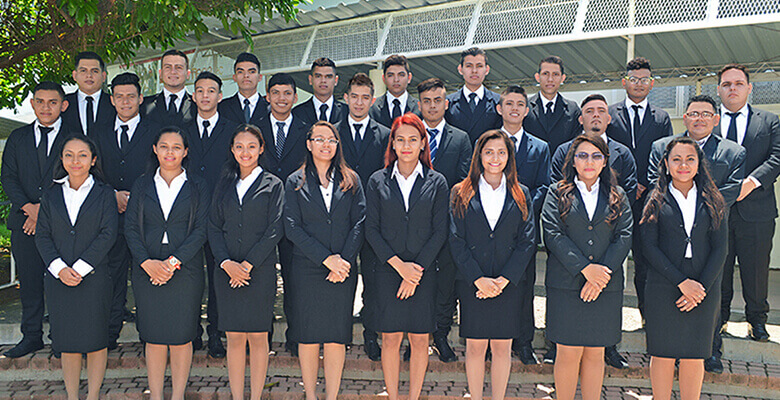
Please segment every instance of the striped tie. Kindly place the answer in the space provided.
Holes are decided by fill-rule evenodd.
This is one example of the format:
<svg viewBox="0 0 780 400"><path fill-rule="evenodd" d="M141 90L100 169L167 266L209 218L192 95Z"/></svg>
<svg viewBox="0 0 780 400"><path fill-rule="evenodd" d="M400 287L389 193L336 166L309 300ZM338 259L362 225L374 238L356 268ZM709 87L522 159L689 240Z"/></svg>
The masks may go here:
<svg viewBox="0 0 780 400"><path fill-rule="evenodd" d="M436 129L427 129L427 131L430 137L429 143L431 160L433 162L435 159L438 145L437 144L437 139L436 137L440 130Z"/></svg>
<svg viewBox="0 0 780 400"><path fill-rule="evenodd" d="M278 159L281 159L284 147L286 137L284 132L285 122L275 122L278 128L276 134L276 154Z"/></svg>

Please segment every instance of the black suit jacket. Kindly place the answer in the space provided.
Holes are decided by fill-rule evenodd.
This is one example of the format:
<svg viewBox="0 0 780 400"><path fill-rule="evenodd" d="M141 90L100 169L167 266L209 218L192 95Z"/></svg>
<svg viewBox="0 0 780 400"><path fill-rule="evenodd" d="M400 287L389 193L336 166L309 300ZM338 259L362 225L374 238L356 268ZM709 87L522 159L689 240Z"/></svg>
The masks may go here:
<svg viewBox="0 0 780 400"><path fill-rule="evenodd" d="M369 111L370 118L385 127L390 128L392 125L393 121L391 117L392 108L388 107L387 100L387 94L384 94L375 100ZM407 97L407 101L401 113L402 115L408 112L414 113L419 116L420 114L418 99L412 97L410 93Z"/></svg>
<svg viewBox="0 0 780 400"><path fill-rule="evenodd" d="M305 123L306 126L309 127L318 121L319 110L315 110L313 98L310 99L294 107L292 111L294 117ZM329 120L332 124L336 124L347 118L349 111L348 106L344 103L339 101L334 98L333 105L333 109L331 111Z"/></svg>
<svg viewBox="0 0 780 400"><path fill-rule="evenodd" d="M481 277L495 278L503 276L516 285L525 278L527 269L534 259L536 251L536 225L533 212L529 212L527 219L523 220L522 214L510 192L507 191L501 214L496 224L495 229L491 229L483 210L479 190L476 191L463 216L450 208L450 232L449 241L452 254L459 271L458 277L472 283ZM526 198L531 198L528 189L521 185Z"/></svg>
<svg viewBox="0 0 780 400"><path fill-rule="evenodd" d="M12 204L7 220L7 225L10 230L21 229L27 218L21 210L22 206L28 203L36 204L40 203L43 190L49 187L53 180L53 169L60 154L63 144L74 133L63 123L49 152L47 164L42 174L38 162L33 123L12 131L7 141L3 152L2 165L0 172L0 179L4 191Z"/></svg>
<svg viewBox="0 0 780 400"><path fill-rule="evenodd" d="M234 95L221 101L218 106L218 111L220 115L239 124L248 123L259 127L261 120L268 117L269 113L269 104L262 95L260 96L258 101L252 114L249 121L245 122L244 117L243 104L240 103L239 94Z"/></svg>
<svg viewBox="0 0 780 400"><path fill-rule="evenodd" d="M470 139L467 133L446 123L444 127L444 132L440 132L437 136L437 149L436 158L433 162L434 169L444 175L450 188L461 181L468 175L472 153L473 151Z"/></svg>
<svg viewBox="0 0 780 400"><path fill-rule="evenodd" d="M145 171L149 160L153 152L152 147L161 127L155 123L142 118L135 131L130 141L128 148L123 150L119 148L118 136L114 128L115 121L100 126L95 139L100 153L103 170L106 182L116 190L131 190L134 183Z"/></svg>
<svg viewBox="0 0 780 400"><path fill-rule="evenodd" d="M711 134L704 146L703 150L708 161L713 180L720 191L729 207L735 203L741 189L741 181L745 177L744 168L746 153L743 147L732 141L724 139L715 134ZM667 145L674 137L688 135L687 131L681 134L660 139L653 143L648 168L648 181L654 185L658 178L658 166Z"/></svg>
<svg viewBox="0 0 780 400"><path fill-rule="evenodd" d="M69 103L68 107L64 113L62 113L63 123L67 125L71 131L80 132L87 136L87 131L86 127L82 126L79 112L77 92L66 94L65 99ZM98 103L96 104L97 108L97 114L95 120L95 127L114 122L116 117L116 111L110 100L110 93L102 92ZM89 137L94 138L94 134Z"/></svg>
<svg viewBox="0 0 780 400"><path fill-rule="evenodd" d="M392 268L386 262L395 255L405 261L412 261L426 269L433 267L435 260L448 236L448 205L449 191L444 176L433 170L423 167L423 178L417 177L409 198L409 211L405 210L403 197L396 179L392 178L392 166L374 173L369 180L366 190L366 238L381 264L377 268Z"/></svg>
<svg viewBox="0 0 780 400"><path fill-rule="evenodd" d="M273 268L277 262L276 245L283 236L282 216L284 199L282 182L274 175L264 171L249 188L240 204L234 182L227 183L219 188L223 190L215 195L209 217L208 241L214 255L215 265L220 265L225 259L240 262L247 261L255 267L264 267Z"/></svg>
<svg viewBox="0 0 780 400"><path fill-rule="evenodd" d="M305 158L308 151L305 142L309 126L299 119L294 116L287 134L281 158L277 157L275 147L274 136L275 138L276 126L272 130L270 117L261 121L260 129L265 143L264 151L260 158L260 162L263 169L277 176L280 180L285 181L289 175L301 166Z"/></svg>
<svg viewBox="0 0 780 400"><path fill-rule="evenodd" d="M647 170L652 143L661 138L673 135L673 130L668 113L662 109L649 104L645 111L639 131L634 141L636 146L632 146L631 123L631 117L629 113L633 114L633 110L626 108L625 100L608 107L612 119L606 132L609 137L625 145L633 154L636 164L638 183L646 187L650 186L647 176Z"/></svg>
<svg viewBox="0 0 780 400"><path fill-rule="evenodd" d="M168 115L167 108L167 102L164 95L164 91L153 95L145 97L141 107L141 112L142 118L150 119L162 127L172 126L177 126L183 129L189 122L196 119L197 113L197 108L192 100L192 96L188 93L185 93L185 96L181 103L177 112L173 118Z"/></svg>
<svg viewBox="0 0 780 400"><path fill-rule="evenodd" d="M471 143L475 143L478 138L485 132L492 129L499 129L503 123L501 116L497 113L496 106L500 101L500 95L485 88L483 97L477 104L473 113L463 92L462 88L446 97L449 102L449 106L445 114L445 118L448 124L467 132Z"/></svg>
<svg viewBox="0 0 780 400"><path fill-rule="evenodd" d="M622 264L631 248L633 220L630 207L622 188L617 188L621 195L621 215L609 225L605 220L609 212L608 195L602 185L593 219L590 221L578 188L573 189L574 196L569 213L564 221L561 217L559 206L558 181L550 186L542 211L542 221L544 240L548 250L548 257L545 282L546 287L580 291L586 280L581 270L591 263L603 265L612 270L611 278L604 291L623 291L623 277Z"/></svg>
<svg viewBox="0 0 780 400"><path fill-rule="evenodd" d="M551 156L548 144L532 135L525 131L515 154L516 166L518 181L529 189L531 203L533 207L534 216L538 217L541 210L545 195L551 182Z"/></svg>
<svg viewBox="0 0 780 400"><path fill-rule="evenodd" d="M220 114L215 127L210 127L209 138L201 139L200 132L196 118L185 126L185 131L188 136L189 147L187 172L204 178L210 193L214 190L226 161L231 157L230 144L234 132L238 124Z"/></svg>
<svg viewBox="0 0 780 400"><path fill-rule="evenodd" d="M582 127L579 121L581 111L576 102L565 98L559 94L556 99L551 123L547 120L540 96L538 93L529 98L528 103L529 107L529 111L523 122L524 129L539 138L545 141L549 144L552 153L563 143L573 139L578 135L582 133Z"/></svg>
<svg viewBox="0 0 780 400"><path fill-rule="evenodd" d="M364 131L360 149L356 148L352 135L352 131L347 118L336 125L341 141L344 158L347 163L359 176L363 187L366 187L368 180L373 173L384 167L384 158L388 145L390 130L384 126L379 124L371 118L369 118L368 128Z"/></svg>
<svg viewBox="0 0 780 400"><path fill-rule="evenodd" d="M689 278L701 283L708 291L714 289L717 278L721 276L728 249L728 225L727 220L722 221L718 229L713 229L710 215L700 191L697 196L696 213L690 239L685 231L682 213L677 202L667 188L663 203L658 213L657 222L646 222L641 225L644 254L650 265L647 282L675 286ZM687 268L682 268L688 240L690 240L692 251L691 265Z"/></svg>

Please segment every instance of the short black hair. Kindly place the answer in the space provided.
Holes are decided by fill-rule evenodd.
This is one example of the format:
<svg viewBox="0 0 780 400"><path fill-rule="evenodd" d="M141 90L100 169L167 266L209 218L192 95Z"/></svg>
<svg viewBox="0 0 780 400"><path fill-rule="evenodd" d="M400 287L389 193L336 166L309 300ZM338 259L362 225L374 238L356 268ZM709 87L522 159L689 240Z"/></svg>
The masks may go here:
<svg viewBox="0 0 780 400"><path fill-rule="evenodd" d="M462 66L464 62L466 56L474 56L481 55L485 58L485 63L487 63L488 59L487 55L484 49L477 47L472 47L470 48L462 51L460 55L460 65Z"/></svg>
<svg viewBox="0 0 780 400"><path fill-rule="evenodd" d="M188 66L188 58L186 54L183 51L175 49L170 49L163 53L163 54L160 60L162 61L165 57L170 56L176 56L183 57L185 60L185 66L189 67Z"/></svg>
<svg viewBox="0 0 780 400"><path fill-rule="evenodd" d="M643 57L636 57L627 63L626 68L626 72L642 69L646 69L652 71L650 61Z"/></svg>
<svg viewBox="0 0 780 400"><path fill-rule="evenodd" d="M113 78L111 82L112 94L113 96L113 91L116 86L126 85L130 85L135 86L140 96L141 90L140 81L139 77L134 73L130 72L126 72L118 75Z"/></svg>
<svg viewBox="0 0 780 400"><path fill-rule="evenodd" d="M701 94L703 95L697 95L690 98L686 106L686 110L692 103L701 102L709 103L712 106L713 110L716 114L718 113L718 109L716 101L710 96L709 95L705 95Z"/></svg>
<svg viewBox="0 0 780 400"><path fill-rule="evenodd" d="M74 65L77 69L81 60L98 60L101 71L105 71L105 63L103 59L96 53L91 51L85 51L77 54L74 59Z"/></svg>
<svg viewBox="0 0 780 400"><path fill-rule="evenodd" d="M439 78L433 77L435 78L430 78L425 80L421 82L417 85L417 91L418 95L427 91L438 88L445 89L445 85L444 81Z"/></svg>
<svg viewBox="0 0 780 400"><path fill-rule="evenodd" d="M556 64L560 66L561 74L565 74L564 64L562 58L558 56L552 55L546 57L539 61L538 72L541 72L541 65L544 63Z"/></svg>
<svg viewBox="0 0 780 400"><path fill-rule="evenodd" d="M335 74L336 66L336 65L334 61L326 57L322 57L317 59L312 63L312 65L310 71L311 74L313 74L315 68L318 67L329 67L333 68Z"/></svg>
<svg viewBox="0 0 780 400"><path fill-rule="evenodd" d="M296 89L296 84L292 76L286 73L277 73L272 76L268 81L267 87L267 91L270 91L271 88L277 85L290 85L295 93Z"/></svg>
<svg viewBox="0 0 780 400"><path fill-rule="evenodd" d="M608 104L606 99L603 95L596 93L595 94L591 94L586 97L581 103L580 108L584 108L584 106L588 103L592 101L599 101L597 100L603 101L603 102Z"/></svg>
<svg viewBox="0 0 780 400"><path fill-rule="evenodd" d="M383 65L383 73L387 72L388 67L396 65L403 66L407 73L411 73L407 59L404 55L394 54L389 56L384 60Z"/></svg>
<svg viewBox="0 0 780 400"><path fill-rule="evenodd" d="M42 90L51 91L56 91L60 96L63 101L65 97L65 93L61 85L52 81L42 81L34 87L32 92L34 97L37 92Z"/></svg>
<svg viewBox="0 0 780 400"><path fill-rule="evenodd" d="M739 70L743 72L746 78L747 83L749 84L750 82L749 73L746 66L739 64L734 63L732 64L728 64L723 67L717 74L718 78L718 84L722 83L721 82L721 78L722 76L726 71L734 69Z"/></svg>
<svg viewBox="0 0 780 400"><path fill-rule="evenodd" d="M197 85L197 82L203 79L207 79L215 81L218 85L219 90L221 93L222 84L222 80L215 74L209 71L204 71L200 73L199 73L195 80L195 85Z"/></svg>
<svg viewBox="0 0 780 400"><path fill-rule="evenodd" d="M346 93L350 93L353 86L364 86L369 87L373 97L374 91L374 86L373 82L367 74L361 72L357 72L348 82Z"/></svg>
<svg viewBox="0 0 780 400"><path fill-rule="evenodd" d="M528 100L528 97L526 92L523 87L522 87L518 85L509 85L501 94L500 100L499 104L503 104L503 102L508 94L513 94L511 93L519 94L523 95L527 104Z"/></svg>
<svg viewBox="0 0 780 400"><path fill-rule="evenodd" d="M235 71L237 64L241 62L249 62L253 63L257 66L258 72L261 68L261 65L259 59L253 53L245 52L241 52L237 57L234 63L234 71Z"/></svg>

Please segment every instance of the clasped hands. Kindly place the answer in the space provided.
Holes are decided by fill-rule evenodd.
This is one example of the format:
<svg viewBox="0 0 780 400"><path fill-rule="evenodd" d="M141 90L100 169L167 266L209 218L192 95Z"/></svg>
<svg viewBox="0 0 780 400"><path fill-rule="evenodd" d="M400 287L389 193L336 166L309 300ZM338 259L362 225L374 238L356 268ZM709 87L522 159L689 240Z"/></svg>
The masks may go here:
<svg viewBox="0 0 780 400"><path fill-rule="evenodd" d="M39 211L40 207L40 203L25 203L21 208L21 210L27 218L23 224L23 232L30 236L35 235L38 216Z"/></svg>
<svg viewBox="0 0 780 400"><path fill-rule="evenodd" d="M250 273L253 268L253 265L247 261L239 262L241 263L231 260L226 260L222 262L221 267L228 275L231 281L229 281L231 288L243 287L249 285L251 278Z"/></svg>
<svg viewBox="0 0 780 400"><path fill-rule="evenodd" d="M173 276L175 268L169 264L166 260L147 259L147 260L141 263L141 268L149 275L151 283L156 286L160 286L166 284Z"/></svg>
<svg viewBox="0 0 780 400"><path fill-rule="evenodd" d="M591 302L596 300L600 294L610 281L612 270L605 266L597 264L589 264L580 271L585 276L586 281L581 290L580 297L585 302Z"/></svg>
<svg viewBox="0 0 780 400"><path fill-rule="evenodd" d="M477 279L474 283L478 290L475 295L479 299L485 299L497 297L502 293L505 287L509 284L509 280L502 276L495 278L491 278L483 276Z"/></svg>
<svg viewBox="0 0 780 400"><path fill-rule="evenodd" d="M342 283L348 278L351 267L350 263L342 258L339 254L332 254L325 259L323 263L330 271L326 278L326 280L332 283Z"/></svg>
<svg viewBox="0 0 780 400"><path fill-rule="evenodd" d="M388 262L397 272L401 276L402 280L396 295L398 299L404 300L409 298L414 295L416 288L420 283L423 275L424 268L418 264L413 262L407 262L403 261L397 256L393 256Z"/></svg>
<svg viewBox="0 0 780 400"><path fill-rule="evenodd" d="M82 279L83 279L81 275L72 268L70 267L65 267L60 270L58 276L61 282L70 287L74 287L81 283Z"/></svg>
<svg viewBox="0 0 780 400"><path fill-rule="evenodd" d="M683 312L688 312L692 310L704 300L706 296L706 291L702 284L690 278L680 283L678 287L682 293L682 295L675 303L679 310Z"/></svg>

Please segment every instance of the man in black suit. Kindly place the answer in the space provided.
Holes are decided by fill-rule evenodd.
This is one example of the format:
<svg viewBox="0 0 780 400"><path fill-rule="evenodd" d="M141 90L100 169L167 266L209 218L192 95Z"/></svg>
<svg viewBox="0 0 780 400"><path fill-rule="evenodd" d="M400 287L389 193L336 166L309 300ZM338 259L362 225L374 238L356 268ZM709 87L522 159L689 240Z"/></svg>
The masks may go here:
<svg viewBox="0 0 780 400"><path fill-rule="evenodd" d="M501 118L496 111L496 106L501 98L498 94L487 89L483 83L490 69L485 51L475 46L461 52L461 61L457 68L464 79L464 86L458 91L447 96L449 104L445 116L447 123L468 133L471 143L475 143L478 138L486 131L501 128Z"/></svg>
<svg viewBox="0 0 780 400"><path fill-rule="evenodd" d="M336 100L333 94L339 78L336 72L336 66L334 62L328 58L323 57L315 60L312 65L308 79L309 83L312 87L313 95L310 99L300 104L293 109L293 115L298 119L302 121L308 126L313 125L316 121L321 120L328 121L334 124L341 122L348 113L348 109L345 104Z"/></svg>
<svg viewBox="0 0 780 400"><path fill-rule="evenodd" d="M407 89L412 80L412 74L409 68L408 61L406 57L402 55L395 54L387 57L383 64L383 73L382 78L387 88L387 92L378 98L371 107L369 113L370 117L375 121L388 128L392 126L393 121L398 117L408 112L414 113L419 115L418 100L410 96Z"/></svg>
<svg viewBox="0 0 780 400"><path fill-rule="evenodd" d="M550 150L553 154L559 145L574 138L582 132L582 127L579 121L580 109L574 101L565 98L558 92L566 77L562 59L557 56L549 56L540 61L538 71L535 75L535 79L540 85L540 92L529 98L529 105L530 109L524 124L524 128L549 144Z"/></svg>
<svg viewBox="0 0 780 400"><path fill-rule="evenodd" d="M473 149L467 133L448 124L444 117L449 105L444 82L438 78L430 78L420 83L417 87L421 116L427 132L433 168L444 175L450 188L464 179L468 174ZM449 243L446 242L437 258L436 329L433 334L433 343L441 362L456 362L457 357L450 345L447 337L450 332L456 307L455 280L457 269L451 254Z"/></svg>
<svg viewBox="0 0 780 400"><path fill-rule="evenodd" d="M158 94L145 97L141 110L143 118L152 120L162 126L174 125L181 128L194 119L197 112L196 108L192 101L191 96L187 93L185 84L191 73L189 69L187 55L181 51L173 49L165 52L160 60L161 68L157 71L163 83L163 90Z"/></svg>
<svg viewBox="0 0 780 400"><path fill-rule="evenodd" d="M61 86L52 82L47 81L39 83L34 89L31 103L37 120L12 132L5 145L0 179L4 190L12 204L7 220L7 225L11 232L11 244L13 256L17 265L22 313L21 331L23 338L17 345L3 354L10 358L18 358L42 348L42 325L44 310L44 295L43 278L47 267L39 255L34 238L42 190L52 185L54 162L60 156L62 145L71 134L63 123L61 115L68 107L68 102L64 100L65 94Z"/></svg>
<svg viewBox="0 0 780 400"><path fill-rule="evenodd" d="M251 53L245 52L238 55L234 64L234 73L232 78L238 87L238 91L235 95L220 101L218 109L219 113L227 119L240 123L245 123L259 126L260 120L268 117L268 102L257 92L258 84L263 75L259 73L260 69L260 62L256 56Z"/></svg>
<svg viewBox="0 0 780 400"><path fill-rule="evenodd" d="M86 135L94 138L96 125L113 122L115 117L115 111L111 104L108 94L101 90L106 79L105 64L101 57L93 52L81 52L75 56L75 68L71 75L78 85L78 90L65 96L65 99L70 105L62 115L63 123L73 131L79 131Z"/></svg>

